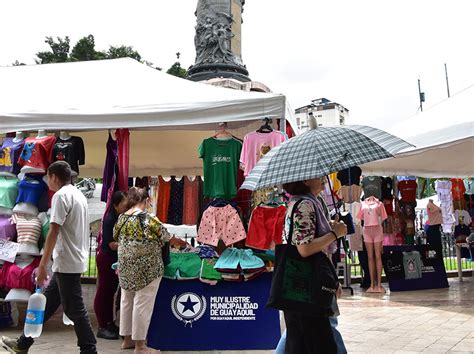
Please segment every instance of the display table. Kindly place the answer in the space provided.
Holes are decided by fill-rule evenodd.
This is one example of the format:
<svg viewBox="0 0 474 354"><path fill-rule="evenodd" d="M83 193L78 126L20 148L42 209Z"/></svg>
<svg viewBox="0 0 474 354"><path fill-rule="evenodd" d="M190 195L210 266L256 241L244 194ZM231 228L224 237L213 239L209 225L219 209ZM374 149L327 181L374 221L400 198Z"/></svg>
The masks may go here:
<svg viewBox="0 0 474 354"><path fill-rule="evenodd" d="M428 245L404 245L400 246L384 246L383 261L384 269L389 285L390 291L400 291L419 290L443 288L449 287L447 276L442 255L438 248ZM410 252L417 251L420 253L422 263L421 272L421 277L414 279L406 279L405 265L403 259L403 252Z"/></svg>
<svg viewBox="0 0 474 354"><path fill-rule="evenodd" d="M163 279L156 298L154 310L148 334L148 346L165 351L218 350L274 350L280 338L280 324L278 311L265 308L269 293L272 274L266 273L251 281L238 283L222 282L214 286L202 283L198 280L182 281Z"/></svg>

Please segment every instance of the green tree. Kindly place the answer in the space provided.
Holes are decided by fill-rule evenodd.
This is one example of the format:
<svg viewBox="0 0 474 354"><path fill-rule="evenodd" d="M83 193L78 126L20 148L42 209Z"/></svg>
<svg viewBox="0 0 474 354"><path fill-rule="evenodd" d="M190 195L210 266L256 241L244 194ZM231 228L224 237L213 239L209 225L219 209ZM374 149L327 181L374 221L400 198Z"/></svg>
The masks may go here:
<svg viewBox="0 0 474 354"><path fill-rule="evenodd" d="M13 63L12 62L12 66L23 66L27 64L23 63L22 63L17 60Z"/></svg>
<svg viewBox="0 0 474 354"><path fill-rule="evenodd" d="M180 62L175 62L167 71L167 73L178 77L185 78L187 77L187 70L181 67L181 66Z"/></svg>
<svg viewBox="0 0 474 354"><path fill-rule="evenodd" d="M87 61L101 59L105 59L105 54L101 52L97 52L95 49L95 40L93 35L89 35L80 39L72 49L69 57L69 61Z"/></svg>
<svg viewBox="0 0 474 354"><path fill-rule="evenodd" d="M67 36L63 39L57 36L57 42L51 37L46 37L45 43L47 43L50 47L50 51L45 51L39 52L35 55L39 58L34 60L39 64L56 63L65 62L69 61L70 41L69 37Z"/></svg>
<svg viewBox="0 0 474 354"><path fill-rule="evenodd" d="M106 54L107 59L112 59L128 57L132 58L138 61L142 61L141 55L130 46L121 46L117 47L111 46L110 47Z"/></svg>

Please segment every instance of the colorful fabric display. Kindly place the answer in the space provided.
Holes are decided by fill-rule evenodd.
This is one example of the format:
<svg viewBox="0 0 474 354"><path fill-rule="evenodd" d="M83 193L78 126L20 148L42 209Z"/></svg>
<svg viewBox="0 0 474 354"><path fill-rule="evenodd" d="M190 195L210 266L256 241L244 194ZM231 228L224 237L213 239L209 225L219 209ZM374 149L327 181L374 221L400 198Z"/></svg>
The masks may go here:
<svg viewBox="0 0 474 354"><path fill-rule="evenodd" d="M215 269L215 265L217 261L217 259L213 258L208 258L202 260L200 276L200 281L204 283L212 285L216 285L218 282L223 280L222 275L222 274Z"/></svg>
<svg viewBox="0 0 474 354"><path fill-rule="evenodd" d="M82 138L76 136L72 136L67 139L62 139L58 137L54 145L53 150L53 161L64 161L68 162L72 170L79 174L79 165L85 165L85 153L84 144Z"/></svg>
<svg viewBox="0 0 474 354"><path fill-rule="evenodd" d="M0 239L13 241L16 240L17 233L16 226L13 222L12 224L11 218L7 216L0 216Z"/></svg>
<svg viewBox="0 0 474 354"><path fill-rule="evenodd" d="M442 222L443 232L446 233L451 233L455 222L453 206L452 191L452 185L450 181L437 180L435 183L435 188L437 192L438 196L438 200L440 201L440 205L442 212L443 224Z"/></svg>
<svg viewBox="0 0 474 354"><path fill-rule="evenodd" d="M244 169L244 175L247 176L251 171L260 159L274 147L279 145L286 140L285 135L279 131L274 130L268 133L252 132L246 135L243 140L242 150L240 156L240 162Z"/></svg>
<svg viewBox="0 0 474 354"><path fill-rule="evenodd" d="M402 202L412 202L416 201L417 188L417 184L415 180L407 180L405 181L400 181L398 184L398 189L400 193L401 197Z"/></svg>
<svg viewBox="0 0 474 354"><path fill-rule="evenodd" d="M20 181L18 185L19 189L19 193L17 198L16 203L29 203L34 205L38 207L40 201L45 195L48 190L47 184L43 181L42 176L31 176L27 175L24 179Z"/></svg>
<svg viewBox="0 0 474 354"><path fill-rule="evenodd" d="M200 275L201 265L201 260L196 253L178 253L170 252L170 262L165 268L164 277L171 279L183 280L198 279Z"/></svg>
<svg viewBox="0 0 474 354"><path fill-rule="evenodd" d="M40 169L46 171L48 167L52 162L52 153L53 147L56 141L56 136L46 136L44 137L26 138L25 143L17 163L21 166L25 166Z"/></svg>
<svg viewBox="0 0 474 354"><path fill-rule="evenodd" d="M246 246L257 249L263 250L267 250L277 245L282 243L282 233L285 219L286 207L282 205L281 206L275 207L259 206L253 210L249 223L249 227L246 242Z"/></svg>
<svg viewBox="0 0 474 354"><path fill-rule="evenodd" d="M405 279L409 280L410 279L418 279L422 278L422 263L420 253L417 251L413 251L409 252L403 252L403 263L405 275Z"/></svg>
<svg viewBox="0 0 474 354"><path fill-rule="evenodd" d="M364 193L364 197L367 198L372 196L380 200L382 197L382 180L380 177L376 176L367 176L369 177L364 177L362 181L362 186Z"/></svg>
<svg viewBox="0 0 474 354"><path fill-rule="evenodd" d="M10 177L0 176L0 207L11 209L15 206L19 191L18 183L18 179L14 177Z"/></svg>
<svg viewBox="0 0 474 354"><path fill-rule="evenodd" d="M164 223L168 223L168 211L170 202L171 184L171 180L165 181L160 175L159 179L157 209L157 216L160 221Z"/></svg>
<svg viewBox="0 0 474 354"><path fill-rule="evenodd" d="M193 181L188 177L183 177L184 181L184 189L183 212L183 224L188 225L196 225L198 221L199 213L199 203L200 185L201 177L195 177Z"/></svg>
<svg viewBox="0 0 474 354"><path fill-rule="evenodd" d="M17 243L29 243L38 246L38 241L41 235L42 229L42 224L39 218L35 216L29 216L22 214L14 214L11 218L12 223L16 224L17 236Z"/></svg>
<svg viewBox="0 0 474 354"><path fill-rule="evenodd" d="M219 241L222 240L227 247L246 238L246 234L241 220L236 210L231 205L227 205L223 207L209 207L203 214L199 228L197 240L202 243L213 246L217 246Z"/></svg>
<svg viewBox="0 0 474 354"><path fill-rule="evenodd" d="M18 164L18 160L24 145L24 139L15 143L14 138L5 138L1 147L0 148L0 172L8 172L12 173L16 175L20 172L20 167Z"/></svg>
<svg viewBox="0 0 474 354"><path fill-rule="evenodd" d="M35 286L33 282L32 275L33 271L37 268L40 262L40 258L34 258L32 262L26 267L22 268L13 263L5 262L0 270L0 288L15 289L23 289L31 291L34 291Z"/></svg>
<svg viewBox="0 0 474 354"><path fill-rule="evenodd" d="M234 138L226 140L221 140L214 138L208 138L202 142L198 149L199 153L199 157L203 159L204 183L204 197L214 198L233 199L237 194L237 176L239 164L239 160L242 148L242 143Z"/></svg>

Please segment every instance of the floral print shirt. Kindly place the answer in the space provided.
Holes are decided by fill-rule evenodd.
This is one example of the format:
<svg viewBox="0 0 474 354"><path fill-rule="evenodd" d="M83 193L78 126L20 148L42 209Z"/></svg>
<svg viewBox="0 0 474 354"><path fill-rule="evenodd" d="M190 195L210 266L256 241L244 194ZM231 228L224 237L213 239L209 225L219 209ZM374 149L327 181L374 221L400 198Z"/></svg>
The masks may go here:
<svg viewBox="0 0 474 354"><path fill-rule="evenodd" d="M141 290L164 273L164 267L161 250L165 242L169 241L171 237L167 230L162 225L156 216L143 212L138 211L130 215L124 214L120 215L118 220L114 228L114 239L118 242L119 282L121 288L128 291L136 291Z"/></svg>

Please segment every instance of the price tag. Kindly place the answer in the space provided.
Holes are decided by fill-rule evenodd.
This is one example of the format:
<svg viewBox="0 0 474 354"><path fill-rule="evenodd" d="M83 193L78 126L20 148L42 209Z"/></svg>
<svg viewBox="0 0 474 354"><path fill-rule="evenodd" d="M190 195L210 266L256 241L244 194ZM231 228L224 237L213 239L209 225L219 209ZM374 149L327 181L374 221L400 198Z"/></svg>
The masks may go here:
<svg viewBox="0 0 474 354"><path fill-rule="evenodd" d="M0 239L0 260L1 260L13 263L17 254L19 248L19 244L8 240Z"/></svg>

